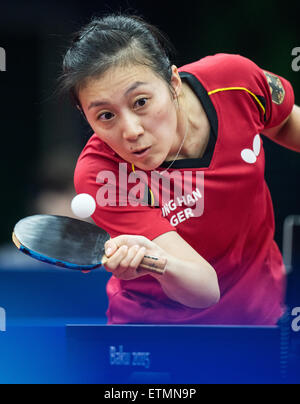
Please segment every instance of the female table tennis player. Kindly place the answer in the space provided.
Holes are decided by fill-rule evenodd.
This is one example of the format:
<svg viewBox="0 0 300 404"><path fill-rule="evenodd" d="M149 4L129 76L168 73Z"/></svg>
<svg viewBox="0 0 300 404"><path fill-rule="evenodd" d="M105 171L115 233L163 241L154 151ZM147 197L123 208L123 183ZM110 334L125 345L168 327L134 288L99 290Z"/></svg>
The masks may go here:
<svg viewBox="0 0 300 404"><path fill-rule="evenodd" d="M105 246L109 259L105 268L113 275L107 285L109 301L108 323L236 324L259 325L275 325L284 311L285 278L282 258L274 239L274 222L272 202L264 177L264 152L260 133L291 150L300 151L300 108L294 105L294 95L290 83L282 77L261 69L253 62L239 55L221 54L210 56L178 68L170 63L168 42L158 30L140 18L124 15L111 15L94 19L78 33L64 56L62 79L62 89L69 91L77 107L87 120L94 132L80 155L75 172L75 185L77 193L88 193L97 200L97 208L93 218L96 224L108 231L111 237ZM189 190L178 197L173 180L168 198L162 202L163 182L155 188L151 176L154 172L161 177L174 175L183 187L184 173L189 180ZM137 270L144 254L167 258L167 265L163 275ZM138 185L144 203L124 203L124 192L127 196ZM142 181L132 181L135 175Z"/></svg>

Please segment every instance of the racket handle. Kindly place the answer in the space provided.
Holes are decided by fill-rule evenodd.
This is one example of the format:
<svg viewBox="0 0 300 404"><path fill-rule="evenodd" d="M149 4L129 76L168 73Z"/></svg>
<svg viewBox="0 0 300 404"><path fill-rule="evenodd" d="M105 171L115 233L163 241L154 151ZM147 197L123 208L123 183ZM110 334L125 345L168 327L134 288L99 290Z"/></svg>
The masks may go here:
<svg viewBox="0 0 300 404"><path fill-rule="evenodd" d="M147 270L154 273L162 275L164 272L167 263L167 259L163 258L159 258L151 256L144 256L144 257L139 267L139 268ZM108 258L105 254L102 259L102 265L106 264L108 260Z"/></svg>
<svg viewBox="0 0 300 404"><path fill-rule="evenodd" d="M167 259L163 258L159 258L151 256L144 256L144 257L140 265L140 268L142 268L154 273L163 275L167 262Z"/></svg>

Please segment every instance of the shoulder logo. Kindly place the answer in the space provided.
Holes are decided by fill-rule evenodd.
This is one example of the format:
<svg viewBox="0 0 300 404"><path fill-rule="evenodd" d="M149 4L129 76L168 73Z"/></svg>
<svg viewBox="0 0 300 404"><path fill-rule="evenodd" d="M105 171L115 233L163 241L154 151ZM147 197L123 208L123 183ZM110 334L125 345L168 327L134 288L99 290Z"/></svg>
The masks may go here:
<svg viewBox="0 0 300 404"><path fill-rule="evenodd" d="M253 150L251 149L246 149L242 150L241 155L242 159L247 163L249 164L253 164L256 163L256 162L261 150L261 140L259 135L257 134L254 139L253 144Z"/></svg>
<svg viewBox="0 0 300 404"><path fill-rule="evenodd" d="M285 91L281 81L278 77L268 72L264 71L264 73L267 79L269 86L271 92L272 100L275 104L280 105L284 101L285 95Z"/></svg>

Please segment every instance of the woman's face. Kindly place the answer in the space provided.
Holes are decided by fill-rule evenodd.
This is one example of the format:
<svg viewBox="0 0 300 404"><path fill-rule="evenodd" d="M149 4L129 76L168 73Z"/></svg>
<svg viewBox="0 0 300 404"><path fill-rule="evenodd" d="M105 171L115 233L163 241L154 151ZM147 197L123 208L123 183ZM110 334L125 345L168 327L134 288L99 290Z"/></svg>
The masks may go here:
<svg viewBox="0 0 300 404"><path fill-rule="evenodd" d="M176 136L178 120L178 109L173 95L165 81L154 73L150 68L139 65L132 65L127 67L118 67L112 68L99 78L89 80L79 93L79 100L88 121L95 133L120 156L126 161L134 164L139 168L145 170L151 170L156 168L177 151L178 141L178 136ZM181 81L175 66L172 66L173 74L171 84L176 93L179 94L181 87Z"/></svg>

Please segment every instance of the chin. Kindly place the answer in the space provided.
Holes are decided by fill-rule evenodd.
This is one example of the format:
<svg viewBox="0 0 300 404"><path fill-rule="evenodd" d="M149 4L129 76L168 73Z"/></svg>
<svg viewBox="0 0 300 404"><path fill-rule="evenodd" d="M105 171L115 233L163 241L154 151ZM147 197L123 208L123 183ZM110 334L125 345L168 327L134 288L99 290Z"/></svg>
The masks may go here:
<svg viewBox="0 0 300 404"><path fill-rule="evenodd" d="M158 164L154 162L148 163L138 162L137 164L133 163L135 167L140 169L144 171L152 171L156 169L160 166L161 163L159 162Z"/></svg>
<svg viewBox="0 0 300 404"><path fill-rule="evenodd" d="M136 164L134 164L135 168L138 169L145 171L149 171L156 170L154 169L158 167L153 167L149 165L140 163Z"/></svg>

